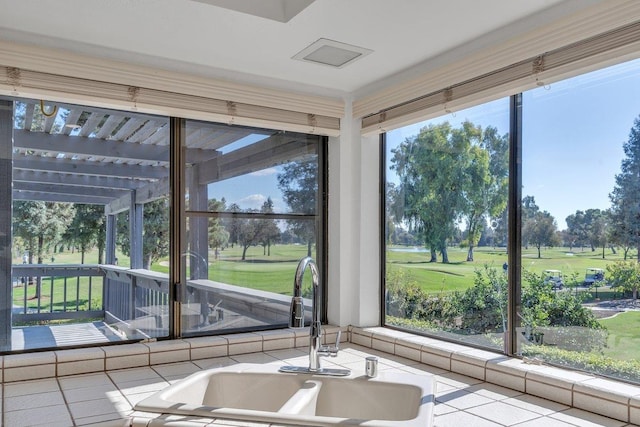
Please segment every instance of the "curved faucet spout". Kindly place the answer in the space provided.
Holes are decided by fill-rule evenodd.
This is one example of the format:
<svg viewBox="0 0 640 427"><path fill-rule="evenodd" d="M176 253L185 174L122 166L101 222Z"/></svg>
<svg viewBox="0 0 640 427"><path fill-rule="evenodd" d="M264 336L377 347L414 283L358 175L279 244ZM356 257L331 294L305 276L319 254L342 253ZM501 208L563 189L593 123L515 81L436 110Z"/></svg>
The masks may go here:
<svg viewBox="0 0 640 427"><path fill-rule="evenodd" d="M304 310L304 303L302 295L302 286L304 274L307 267L311 270L313 287L313 297L315 302L316 293L319 282L319 275L317 267L314 261L309 257L304 257L299 263L296 270L294 278L294 284L293 297L291 301L289 325L290 328L304 328L305 315ZM315 303L314 305L314 319L315 317Z"/></svg>
<svg viewBox="0 0 640 427"><path fill-rule="evenodd" d="M318 268L313 259L309 257L305 257L299 263L297 267L294 279L294 294L291 303L290 319L289 326L293 328L300 328L304 327L304 304L302 296L302 285L305 269L309 267L312 277L312 320L310 328L309 361L309 367L286 366L280 367L281 372L297 373L301 372L325 375L335 375L342 376L351 374L349 370L341 369L322 369L320 365L320 356L336 356L339 350L338 347L340 339L340 330L337 336L336 345L332 347L321 345L322 329L320 320L321 316L321 294Z"/></svg>

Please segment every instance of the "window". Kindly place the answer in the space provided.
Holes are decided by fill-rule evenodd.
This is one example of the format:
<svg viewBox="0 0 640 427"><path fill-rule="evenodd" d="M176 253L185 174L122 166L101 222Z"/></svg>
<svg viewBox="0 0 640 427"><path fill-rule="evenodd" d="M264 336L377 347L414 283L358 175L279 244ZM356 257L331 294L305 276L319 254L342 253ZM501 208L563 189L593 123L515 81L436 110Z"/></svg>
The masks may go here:
<svg viewBox="0 0 640 427"><path fill-rule="evenodd" d="M637 217L640 213L639 202L640 129L638 99L640 95L640 61L635 60L523 93L522 152L522 254L521 327L517 336L521 354L553 363L629 380L640 381L640 365L637 361L640 349L635 325L640 321L640 311L622 311L636 305L634 291L640 283L638 272L638 237Z"/></svg>
<svg viewBox="0 0 640 427"><path fill-rule="evenodd" d="M386 324L410 328L493 348L502 348L506 317L501 315L506 305L506 246L507 242L506 213L508 191L509 115L508 98L389 132L386 137L386 235Z"/></svg>
<svg viewBox="0 0 640 427"><path fill-rule="evenodd" d="M464 342L629 381L640 382L637 297L640 278L638 255L640 229L637 219L640 214L640 111L636 103L640 95L640 59L527 91L513 97L511 112L504 99L387 133L386 138L385 256L386 275L385 324ZM521 160L508 165L507 140L511 149L521 154ZM504 180L509 183L508 204L518 203L520 209L506 209ZM521 122L509 136L508 116ZM488 163L485 174L479 174L483 150ZM475 238L472 225L475 217L482 218ZM510 333L507 345L501 340L503 331ZM472 216L479 200L485 207ZM518 219L509 218L507 212L518 211ZM490 151L488 141L496 141L496 150ZM495 140L486 137L495 128Z"/></svg>
<svg viewBox="0 0 640 427"><path fill-rule="evenodd" d="M11 177L0 181L0 255L0 288L3 293L0 323L0 351L7 352L177 336L280 327L287 325L290 295L297 261L311 255L324 273L325 141L322 137L282 131L233 126L63 103L24 99L0 100L0 176ZM185 211L170 207L176 201L170 191L171 171L177 176L181 173L172 154L172 123L185 125L184 157ZM182 302L181 330L173 330L173 298ZM172 260L181 259L185 277L172 279ZM184 228L184 248L171 242L172 230ZM179 293L173 296L171 282L180 282Z"/></svg>
<svg viewBox="0 0 640 427"><path fill-rule="evenodd" d="M293 288L292 284L298 262L307 255L321 262L323 255L322 227L324 174L323 169L322 138L305 134L191 121L186 121L186 163L187 249L183 254L187 264L183 305L183 331L188 334L286 326L289 320L289 306ZM310 289L303 296L310 297Z"/></svg>

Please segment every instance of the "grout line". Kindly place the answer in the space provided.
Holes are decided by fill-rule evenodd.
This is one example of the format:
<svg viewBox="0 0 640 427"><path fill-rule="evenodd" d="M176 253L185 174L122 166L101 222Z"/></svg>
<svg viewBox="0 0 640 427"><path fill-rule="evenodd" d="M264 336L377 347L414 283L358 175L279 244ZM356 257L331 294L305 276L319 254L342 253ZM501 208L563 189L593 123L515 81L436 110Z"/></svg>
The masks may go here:
<svg viewBox="0 0 640 427"><path fill-rule="evenodd" d="M64 405L74 426L78 425L77 424L75 419L69 407L69 402L68 402L64 392L60 383L59 377L56 374L55 380L64 403ZM3 408L3 417L4 415L4 406ZM57 368L57 362L56 364L56 370ZM57 361L57 357L56 355L56 359ZM3 397L4 399L4 395L3 393Z"/></svg>

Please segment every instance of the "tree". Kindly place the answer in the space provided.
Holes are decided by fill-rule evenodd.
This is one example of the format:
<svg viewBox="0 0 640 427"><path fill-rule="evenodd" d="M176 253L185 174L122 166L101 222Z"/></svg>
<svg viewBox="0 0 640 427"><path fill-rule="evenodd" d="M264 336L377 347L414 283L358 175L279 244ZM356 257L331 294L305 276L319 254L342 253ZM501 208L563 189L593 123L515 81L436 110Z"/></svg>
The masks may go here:
<svg viewBox="0 0 640 427"><path fill-rule="evenodd" d="M296 213L315 214L318 209L317 197L318 191L318 168L316 158L294 162L289 163L283 166L282 171L277 176L279 188L282 192L285 203L289 206L290 212ZM309 220L290 220L288 224L294 233L307 243L307 255L311 257L312 247L316 239L315 221Z"/></svg>
<svg viewBox="0 0 640 427"><path fill-rule="evenodd" d="M497 218L505 211L508 197L508 135L500 136L496 128L489 126L483 132L478 126L477 131L481 134L482 140L480 144L472 145L469 151L470 157L467 172L470 178L464 191L466 200L466 205L464 213L467 223L467 238L468 248L467 261L473 261L473 249L479 242L482 233L486 227L486 221L487 217Z"/></svg>
<svg viewBox="0 0 640 427"><path fill-rule="evenodd" d="M33 263L33 256L36 255L38 264L42 264L45 252L49 246L56 244L72 220L74 213L74 208L72 204L37 201L15 201L13 208L13 233L25 242L25 246L29 253L29 263ZM36 297L40 296L41 278L37 280Z"/></svg>
<svg viewBox="0 0 640 427"><path fill-rule="evenodd" d="M565 220L567 224L567 233L569 240L570 251L574 246L580 245L582 248L588 240L588 236L586 222L585 214L582 210L578 210L573 214L567 216Z"/></svg>
<svg viewBox="0 0 640 427"><path fill-rule="evenodd" d="M637 259L640 263L640 116L634 120L633 128L631 128L628 140L623 145L625 156L621 163L621 173L615 176L615 186L609 196L612 203L611 212L611 222L616 226L615 240L625 246L634 247L638 249Z"/></svg>
<svg viewBox="0 0 640 427"><path fill-rule="evenodd" d="M98 263L102 262L104 250L106 242L106 226L104 209L102 206L94 205L79 204L75 206L75 214L67 231L65 234L67 239L79 247L81 254L81 263L85 264L85 252L96 246L98 247Z"/></svg>
<svg viewBox="0 0 640 427"><path fill-rule="evenodd" d="M154 201L146 203L143 208L143 269L149 269L151 264L169 255L169 217L168 198L165 197ZM117 222L118 226L117 241L125 255L130 256L129 217L128 211L121 213L122 218L119 218Z"/></svg>
<svg viewBox="0 0 640 427"><path fill-rule="evenodd" d="M607 265L608 279L612 287L618 287L623 290L633 293L633 299L637 299L638 295L638 287L640 284L640 263L633 261L628 261L618 261L612 264Z"/></svg>
<svg viewBox="0 0 640 427"><path fill-rule="evenodd" d="M472 137L477 139L478 129L468 121L459 129L454 129L449 122L436 125L430 125L421 129L417 135L405 139L397 148L392 151L391 168L395 170L400 179L399 192L404 200L402 218L409 228L420 236L426 248L430 250L431 262L437 261L437 251L441 253L443 263L448 263L447 247L448 241L454 234L457 220L464 211L466 206L464 195L464 190L469 188L469 176L466 172L470 157L469 152Z"/></svg>
<svg viewBox="0 0 640 427"><path fill-rule="evenodd" d="M263 219L261 222L261 229L260 242L263 247L263 251L265 255L270 256L270 246L280 237L280 230L275 220L271 219ZM261 213L273 213L274 204L271 198L269 196L260 209Z"/></svg>
<svg viewBox="0 0 640 427"><path fill-rule="evenodd" d="M247 249L251 246L258 244L261 236L262 227L261 226L261 220L256 218L236 218L238 244L243 248L241 260L245 262ZM259 211L251 209L246 212L257 212Z"/></svg>
<svg viewBox="0 0 640 427"><path fill-rule="evenodd" d="M240 228L239 219L234 216L225 221L226 227L229 234L229 244L230 242L233 249L233 245L239 243L238 237ZM237 203L233 203L229 206L228 211L232 213L237 213L242 211Z"/></svg>
<svg viewBox="0 0 640 427"><path fill-rule="evenodd" d="M225 228L220 219L216 218L209 218L208 223L208 243L210 247L214 249L216 260L219 249L225 247L229 241L230 233ZM208 205L208 210L212 212L219 212L225 210L225 198L219 201L215 199L209 200Z"/></svg>
<svg viewBox="0 0 640 427"><path fill-rule="evenodd" d="M541 250L542 246L553 246L557 244L556 235L557 226L555 220L551 214L545 211L538 211L533 216L524 221L522 229L522 240L528 242L536 247L538 252L538 258L541 258Z"/></svg>
<svg viewBox="0 0 640 427"><path fill-rule="evenodd" d="M598 209L591 209L586 212L589 212L591 217L591 221L589 225L589 241L594 251L596 247L602 247L602 258L605 259L605 251L608 241L609 211L602 211Z"/></svg>

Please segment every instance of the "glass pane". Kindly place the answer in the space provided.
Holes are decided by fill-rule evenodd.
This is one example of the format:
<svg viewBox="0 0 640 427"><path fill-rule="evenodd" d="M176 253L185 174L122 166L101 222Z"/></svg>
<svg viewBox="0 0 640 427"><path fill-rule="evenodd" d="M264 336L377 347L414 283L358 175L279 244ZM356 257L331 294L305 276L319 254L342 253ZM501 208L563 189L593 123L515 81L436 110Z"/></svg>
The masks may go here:
<svg viewBox="0 0 640 427"><path fill-rule="evenodd" d="M168 140L168 120L162 117L54 102L42 103L36 100L15 100L13 114L13 166L12 315L11 350L81 345L167 335L167 330L161 324L163 313L153 314L144 307L158 307L161 312L166 307L168 294L168 277L164 266L168 259L168 238L167 207L169 159Z"/></svg>
<svg viewBox="0 0 640 427"><path fill-rule="evenodd" d="M296 266L301 258L309 255L318 262L322 258L317 244L321 211L320 204L319 137L300 134L188 121L187 126L186 202L187 210L186 249L183 253L185 268L182 327L184 333L219 333L223 331L280 327L287 326ZM309 317L311 313L311 302L307 301ZM189 157L196 149L199 156Z"/></svg>
<svg viewBox="0 0 640 427"><path fill-rule="evenodd" d="M508 189L508 137L509 121L508 98L486 104L387 133L386 159L386 323L483 346L502 349L506 318L506 251L507 235L506 212Z"/></svg>
<svg viewBox="0 0 640 427"><path fill-rule="evenodd" d="M636 334L640 311L623 311L635 305L638 282L638 227L640 180L637 172L640 168L640 126L638 104L640 93L640 61L636 60L523 93L523 119L522 294L518 343L521 354L549 362L633 381L640 382L640 364L637 359L640 337Z"/></svg>
<svg viewBox="0 0 640 427"><path fill-rule="evenodd" d="M318 137L304 134L189 121L187 125L187 188L186 201L187 209L191 211L289 213L315 215L318 211L316 194L318 190Z"/></svg>

